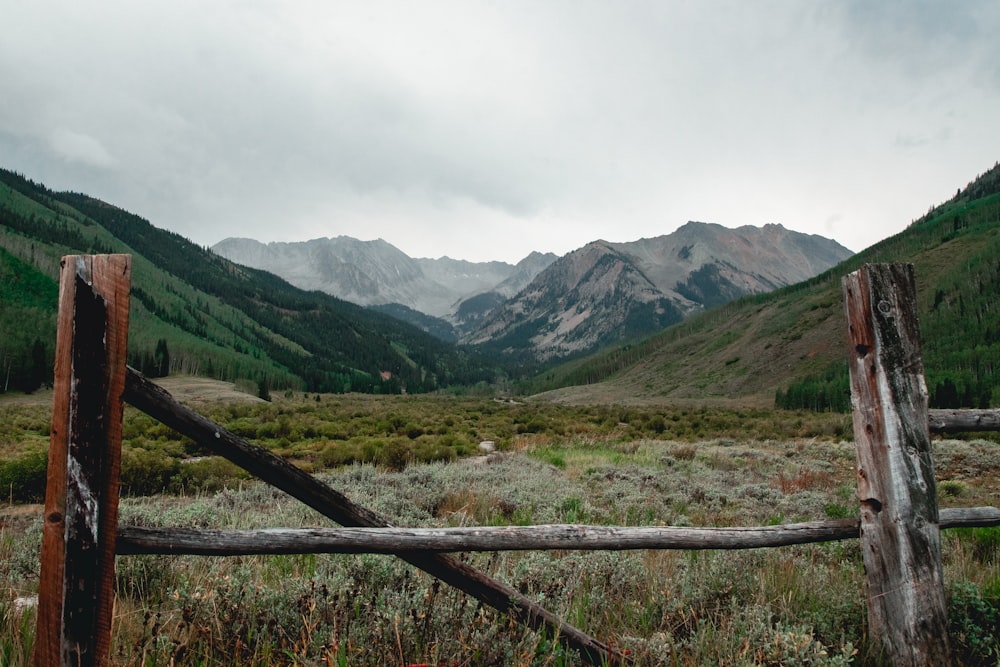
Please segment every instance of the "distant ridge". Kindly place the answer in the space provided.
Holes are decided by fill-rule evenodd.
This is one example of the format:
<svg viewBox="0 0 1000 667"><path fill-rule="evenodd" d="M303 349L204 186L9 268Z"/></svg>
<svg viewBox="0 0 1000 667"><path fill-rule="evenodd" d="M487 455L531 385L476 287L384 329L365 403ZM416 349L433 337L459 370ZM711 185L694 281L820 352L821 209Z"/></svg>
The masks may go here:
<svg viewBox="0 0 1000 667"><path fill-rule="evenodd" d="M411 258L384 240L362 241L345 236L292 243L262 243L249 239L226 238L212 249L235 262L276 273L302 289L317 289L400 318L446 340L484 347L494 354L544 360L586 352L603 345L650 334L705 308L711 308L743 295L771 290L810 277L852 254L831 239L790 231L777 224L729 229L717 224L689 222L671 234L627 243L597 241L558 259L552 254L532 253L515 266L501 262L474 263L447 258L433 259Z"/></svg>
<svg viewBox="0 0 1000 667"><path fill-rule="evenodd" d="M543 268L556 259L554 254L533 253L515 266L504 262L472 262L442 257L438 259L412 258L385 240L363 241L346 235L333 238L320 238L302 242L273 242L265 244L248 238L226 238L212 247L214 252L234 262L275 273L301 289L322 291L363 306L400 304L434 317L447 317L455 311L458 303L464 299L484 292L495 291L509 296L522 288Z"/></svg>

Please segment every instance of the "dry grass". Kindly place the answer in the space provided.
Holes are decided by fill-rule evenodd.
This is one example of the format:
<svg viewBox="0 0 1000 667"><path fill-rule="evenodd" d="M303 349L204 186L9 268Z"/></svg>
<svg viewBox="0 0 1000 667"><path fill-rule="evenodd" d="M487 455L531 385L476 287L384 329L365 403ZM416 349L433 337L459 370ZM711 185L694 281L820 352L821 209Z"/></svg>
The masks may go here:
<svg viewBox="0 0 1000 667"><path fill-rule="evenodd" d="M356 464L321 473L336 488L402 526L535 524L573 522L612 525L757 525L855 515L853 444L819 434L776 440L733 437L735 415L717 411L655 412L519 406L486 406L433 414L434 401L380 400L369 397L310 397L257 406L219 404L215 409L249 430L318 428L318 410L335 401L346 418L333 426L344 430L364 422L396 430L444 428L441 438L475 429L475 439L495 439L502 451L488 457L422 464L413 462L394 472L383 466ZM577 665L580 661L550 637L526 630L389 556L303 556L214 558L137 556L119 558L114 648L115 664L341 664ZM877 664L876 652L865 635L863 570L856 540L837 543L751 551L526 552L467 554L462 559L510 584L584 630L626 651L641 665ZM325 518L261 484L245 481L218 492L122 499L122 520L126 523L234 528L331 525ZM989 659L1000 647L987 615L1000 607L999 528L988 531L946 531L943 541L946 579L953 610L954 642L966 661ZM0 510L0 664L23 665L33 636L33 610L15 612L10 601L36 590L41 515L38 506L6 505ZM942 506L1000 505L1000 448L988 441L941 440L933 444ZM808 416L748 414L755 433L784 417L793 429L808 429ZM174 448L170 435L143 427L148 441Z"/></svg>

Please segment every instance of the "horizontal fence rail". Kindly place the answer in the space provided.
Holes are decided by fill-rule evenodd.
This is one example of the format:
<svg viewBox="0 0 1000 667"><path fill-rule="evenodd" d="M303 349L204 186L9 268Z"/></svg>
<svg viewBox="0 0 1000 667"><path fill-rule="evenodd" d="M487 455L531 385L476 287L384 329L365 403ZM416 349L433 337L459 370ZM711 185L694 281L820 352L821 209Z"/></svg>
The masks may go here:
<svg viewBox="0 0 1000 667"><path fill-rule="evenodd" d="M936 433L985 432L1000 431L1000 409L930 409L928 419L930 433Z"/></svg>
<svg viewBox="0 0 1000 667"><path fill-rule="evenodd" d="M630 550L651 549L704 550L708 549L731 550L786 546L859 538L860 519L843 519L759 527L698 528L682 527L611 527L565 524L525 526L431 528L284 528L228 531L211 529L120 527L117 539L118 555L155 554L220 556L325 553L355 554L364 553L508 551L543 550ZM1000 509L991 507L940 509L940 528L1000 526Z"/></svg>

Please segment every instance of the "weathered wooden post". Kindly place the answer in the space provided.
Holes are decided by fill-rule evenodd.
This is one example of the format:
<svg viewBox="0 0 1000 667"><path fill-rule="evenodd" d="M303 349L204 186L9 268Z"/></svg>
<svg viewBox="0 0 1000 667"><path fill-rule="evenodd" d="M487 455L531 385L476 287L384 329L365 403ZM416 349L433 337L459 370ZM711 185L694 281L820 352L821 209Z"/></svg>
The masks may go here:
<svg viewBox="0 0 1000 667"><path fill-rule="evenodd" d="M59 289L59 311L55 363L53 410L41 558L37 628L33 657L36 666L65 665L105 665L109 663L111 620L113 610L115 541L117 529L121 437L132 258L128 255L64 256Z"/></svg>
<svg viewBox="0 0 1000 667"><path fill-rule="evenodd" d="M950 660L940 547L939 520L928 427L927 393L920 350L913 265L880 264L866 266L842 279L851 348L849 353L854 433L858 454L857 475L861 515L861 542L867 582L867 603L870 634L882 640L888 658L896 665L947 665Z"/></svg>

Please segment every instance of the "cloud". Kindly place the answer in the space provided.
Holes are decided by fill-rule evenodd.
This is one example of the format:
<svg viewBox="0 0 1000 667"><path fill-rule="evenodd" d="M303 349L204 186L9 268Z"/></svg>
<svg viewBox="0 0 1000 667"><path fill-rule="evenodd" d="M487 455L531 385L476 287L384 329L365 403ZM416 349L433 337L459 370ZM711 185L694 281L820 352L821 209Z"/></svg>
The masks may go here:
<svg viewBox="0 0 1000 667"><path fill-rule="evenodd" d="M91 166L104 168L112 166L115 161L100 141L89 135L64 128L56 128L49 138L49 146L54 153L65 160Z"/></svg>
<svg viewBox="0 0 1000 667"><path fill-rule="evenodd" d="M894 232L996 160L1000 111L1000 5L991 2L931 3L712 2L704 3L585 0L534 2L280 2L268 0L109 2L90 8L67 2L14 2L0 46L0 150L16 169L53 187L87 191L207 245L231 235L284 241L333 234L386 239L410 253L516 261L532 250L566 252L598 237L622 240L665 234L692 218L734 226L778 222L801 231L830 234L851 248L862 248Z"/></svg>

